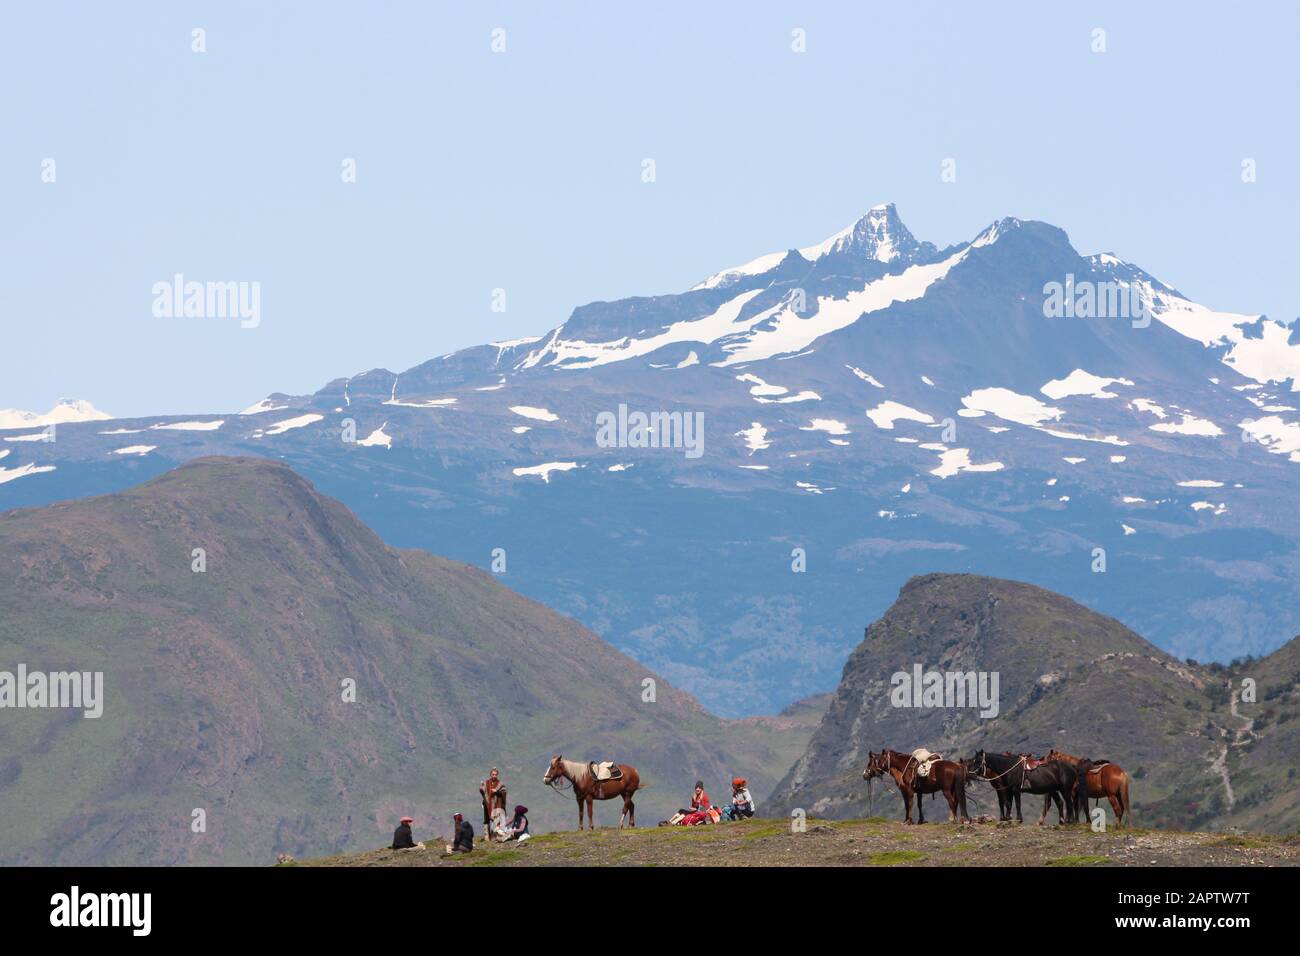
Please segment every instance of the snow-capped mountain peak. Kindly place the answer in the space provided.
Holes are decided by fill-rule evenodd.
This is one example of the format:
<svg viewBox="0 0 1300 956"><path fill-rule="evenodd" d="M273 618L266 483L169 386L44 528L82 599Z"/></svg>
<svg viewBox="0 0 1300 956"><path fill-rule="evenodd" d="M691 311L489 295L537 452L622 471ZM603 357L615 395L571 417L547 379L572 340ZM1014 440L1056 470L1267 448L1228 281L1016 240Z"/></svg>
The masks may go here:
<svg viewBox="0 0 1300 956"><path fill-rule="evenodd" d="M109 420L112 416L97 409L87 400L63 398L59 400L49 412L42 413L13 409L0 409L0 429L18 429L76 422Z"/></svg>
<svg viewBox="0 0 1300 956"><path fill-rule="evenodd" d="M857 220L818 243L797 249L798 253L811 264L826 256L841 255L883 263L908 262L935 253L935 248L931 243L918 241L899 217L895 203L876 204ZM693 290L724 287L746 278L768 272L780 265L790 253L775 252L760 256L746 263L718 272L694 286Z"/></svg>
<svg viewBox="0 0 1300 956"><path fill-rule="evenodd" d="M924 244L918 242L901 220L893 203L876 205L855 222L817 245L799 250L804 257L812 262L826 255L846 254L885 263L913 256Z"/></svg>

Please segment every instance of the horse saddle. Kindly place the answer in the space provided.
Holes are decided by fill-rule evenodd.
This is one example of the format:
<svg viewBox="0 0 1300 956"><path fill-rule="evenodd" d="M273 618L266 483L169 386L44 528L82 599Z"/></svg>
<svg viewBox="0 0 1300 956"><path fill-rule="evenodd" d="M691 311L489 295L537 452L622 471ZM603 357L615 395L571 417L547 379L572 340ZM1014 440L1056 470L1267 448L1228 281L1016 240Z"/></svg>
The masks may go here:
<svg viewBox="0 0 1300 956"><path fill-rule="evenodd" d="M916 763L916 775L919 777L927 777L930 773L935 763L942 759L942 755L938 753L933 753L924 748L920 748L912 752L911 756Z"/></svg>
<svg viewBox="0 0 1300 956"><path fill-rule="evenodd" d="M605 761L603 762L591 762L589 765L589 770L593 778L597 781L604 781L622 778L622 772L614 761Z"/></svg>

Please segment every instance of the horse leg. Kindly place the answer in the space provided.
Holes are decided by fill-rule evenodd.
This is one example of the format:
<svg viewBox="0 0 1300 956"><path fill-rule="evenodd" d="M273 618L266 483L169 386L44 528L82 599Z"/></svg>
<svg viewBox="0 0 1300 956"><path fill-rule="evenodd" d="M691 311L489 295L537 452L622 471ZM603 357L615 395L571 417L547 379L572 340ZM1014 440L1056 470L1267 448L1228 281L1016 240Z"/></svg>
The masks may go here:
<svg viewBox="0 0 1300 956"><path fill-rule="evenodd" d="M635 806L633 798L635 791L627 796L627 800L629 815L629 828L635 828Z"/></svg>
<svg viewBox="0 0 1300 956"><path fill-rule="evenodd" d="M916 795L916 802L918 813L918 818L917 823L920 825L925 823L923 807L924 799L924 793L918 792Z"/></svg>
<svg viewBox="0 0 1300 956"><path fill-rule="evenodd" d="M945 790L944 795L949 805L950 811L950 818L949 822L953 823L957 822L957 796L954 789L953 791Z"/></svg>
<svg viewBox="0 0 1300 956"><path fill-rule="evenodd" d="M582 831L584 826L583 807L583 797L579 795L576 797L579 814L579 831Z"/></svg>
<svg viewBox="0 0 1300 956"><path fill-rule="evenodd" d="M905 807L905 824L913 824L912 815L912 794L907 790L902 790L901 792Z"/></svg>
<svg viewBox="0 0 1300 956"><path fill-rule="evenodd" d="M1123 806L1119 799L1117 794L1107 794L1108 799L1116 818L1116 827L1122 826L1123 812Z"/></svg>
<svg viewBox="0 0 1300 956"><path fill-rule="evenodd" d="M628 815L628 798L625 793L623 796L623 805L620 817L619 828L620 830L624 828L624 822Z"/></svg>

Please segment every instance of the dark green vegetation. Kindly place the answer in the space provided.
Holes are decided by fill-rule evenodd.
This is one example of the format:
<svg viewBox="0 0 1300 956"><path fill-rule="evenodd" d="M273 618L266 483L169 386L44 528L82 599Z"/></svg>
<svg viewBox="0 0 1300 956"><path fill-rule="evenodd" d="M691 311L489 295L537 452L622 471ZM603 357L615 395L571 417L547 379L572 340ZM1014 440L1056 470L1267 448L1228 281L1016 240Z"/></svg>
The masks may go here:
<svg viewBox="0 0 1300 956"><path fill-rule="evenodd" d="M1224 845L1215 834L1140 830L1095 833L1086 827L1003 826L990 823L958 827L940 824L910 827L876 818L848 821L808 820L806 832L792 833L788 821L756 819L724 825L627 830L603 829L594 833L560 832L546 833L521 846L507 844L477 845L473 854L448 857L441 852L446 841L430 840L430 849L403 851L380 850L301 861L299 865L320 866L727 866L921 866L1166 866L1300 865L1300 837L1255 837L1249 847Z"/></svg>
<svg viewBox="0 0 1300 956"><path fill-rule="evenodd" d="M122 493L0 514L0 669L104 671L106 700L100 720L61 710L0 710L0 863L245 863L270 861L278 850L298 855L340 852L387 842L401 813L414 815L418 831L460 809L478 824L477 782L496 764L538 825L576 825L575 803L544 792L540 779L551 754L630 761L651 787L637 798L640 822L652 824L681 803L698 776L716 792L736 772L747 776L760 799L800 752L819 714L814 703L779 717L724 722L657 677L657 701L642 702L642 679L654 675L573 621L511 591L477 568L387 546L344 506L324 496L283 464L263 459L200 459ZM597 809L597 822L616 823L619 804L607 801ZM192 811L205 810L206 833L191 832ZM206 550L206 572L190 569L195 548ZM356 702L343 701L343 680L355 680Z"/></svg>
<svg viewBox="0 0 1300 956"><path fill-rule="evenodd" d="M891 609L873 625L846 663L841 684L806 752L779 786L769 810L800 808L821 816L854 817L873 810L901 816L901 803L891 782L876 782L873 804L861 776L868 750L930 748L959 759L982 749L1043 754L1052 747L1078 755L1111 759L1129 770L1137 825L1189 829L1223 829L1230 826L1292 834L1300 825L1296 756L1300 751L1299 639L1261 660L1209 667L1177 661L1119 623L1052 592L1026 584L970 575L929 575L909 580ZM982 720L975 709L905 709L890 705L891 674L910 671L917 662L930 671L998 671L1000 679L1000 714ZM978 812L997 815L996 799L987 784L975 784ZM1257 682L1255 703L1240 699L1246 677ZM1024 814L1038 816L1042 798L1026 798ZM929 813L946 820L946 807L937 800Z"/></svg>

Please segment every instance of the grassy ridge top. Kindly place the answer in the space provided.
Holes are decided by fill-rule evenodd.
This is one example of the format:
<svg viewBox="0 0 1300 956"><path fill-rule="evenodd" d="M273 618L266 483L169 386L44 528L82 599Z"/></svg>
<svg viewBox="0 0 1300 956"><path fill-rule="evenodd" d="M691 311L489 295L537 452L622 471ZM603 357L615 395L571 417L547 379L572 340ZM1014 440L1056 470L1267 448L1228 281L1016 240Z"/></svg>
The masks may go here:
<svg viewBox="0 0 1300 956"><path fill-rule="evenodd" d="M1137 829L1095 833L1087 827L1042 827L983 823L959 827L942 823L908 827L892 819L877 817L848 821L808 820L806 832L793 833L786 819L759 819L709 826L565 831L541 834L524 844L477 844L473 854L444 856L444 840L430 839L430 849L405 851L381 850L300 861L298 865L355 867L496 866L1139 866L1300 865L1300 838Z"/></svg>

